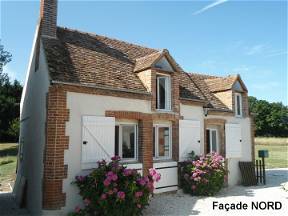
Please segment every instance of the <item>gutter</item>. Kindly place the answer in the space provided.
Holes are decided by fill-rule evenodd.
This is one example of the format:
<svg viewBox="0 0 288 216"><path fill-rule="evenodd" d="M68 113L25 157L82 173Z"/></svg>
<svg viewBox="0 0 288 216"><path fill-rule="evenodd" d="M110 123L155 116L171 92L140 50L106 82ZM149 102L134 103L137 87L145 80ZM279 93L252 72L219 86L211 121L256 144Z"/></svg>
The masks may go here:
<svg viewBox="0 0 288 216"><path fill-rule="evenodd" d="M84 83L82 84L79 83L65 82L53 80L50 80L51 84L58 84L69 85L81 87L85 87L98 89L105 90L115 91L127 93L141 94L144 95L151 96L151 94L147 92L140 91L134 90L125 89L121 88L114 88L102 86L98 86L98 85Z"/></svg>

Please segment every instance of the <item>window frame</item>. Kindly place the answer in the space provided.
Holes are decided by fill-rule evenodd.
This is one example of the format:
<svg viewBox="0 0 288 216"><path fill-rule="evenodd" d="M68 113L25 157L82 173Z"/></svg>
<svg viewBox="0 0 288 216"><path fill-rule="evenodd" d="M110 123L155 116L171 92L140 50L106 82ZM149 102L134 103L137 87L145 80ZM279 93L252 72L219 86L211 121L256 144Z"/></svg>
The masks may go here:
<svg viewBox="0 0 288 216"><path fill-rule="evenodd" d="M155 156L152 150L153 158L153 160L168 160L172 159L172 129L171 124L153 124L153 131L155 127L155 136L153 132L152 136L154 136L152 140L156 139L155 140L155 142L153 142L153 145L155 149ZM167 128L165 127L169 128L169 155L167 156L159 156L159 128Z"/></svg>
<svg viewBox="0 0 288 216"><path fill-rule="evenodd" d="M239 92L235 93L235 99L234 97L235 103L235 116L238 117L242 117L243 115L243 110L242 101L242 97L241 93L237 93ZM239 105L240 114L238 114L238 105ZM239 101L240 103L238 104L237 97L239 97Z"/></svg>
<svg viewBox="0 0 288 216"><path fill-rule="evenodd" d="M172 101L171 103L172 98L171 81L171 76L166 74L158 73L156 75L156 109L159 111L171 111L172 109L172 105L171 107ZM160 95L159 81L162 77L163 78L166 80L165 83L165 108L163 109L159 108L160 100L159 93Z"/></svg>
<svg viewBox="0 0 288 216"><path fill-rule="evenodd" d="M138 123L132 122L116 122L115 127L117 126L119 127L118 142L117 141L118 149L118 156L120 156L122 162L133 162L138 161ZM135 145L134 152L134 158L123 158L123 138L122 127L125 126L132 126L130 125L134 126L135 137L134 138ZM115 133L116 133L116 129L115 128ZM114 148L116 147L115 145ZM116 152L115 153L116 155Z"/></svg>
<svg viewBox="0 0 288 216"><path fill-rule="evenodd" d="M216 152L219 153L220 151L220 145L219 140L218 129L216 128L207 128L206 130L210 131L209 132L209 140L210 152L207 153L209 153L213 152L212 143L212 131L215 131L216 133Z"/></svg>

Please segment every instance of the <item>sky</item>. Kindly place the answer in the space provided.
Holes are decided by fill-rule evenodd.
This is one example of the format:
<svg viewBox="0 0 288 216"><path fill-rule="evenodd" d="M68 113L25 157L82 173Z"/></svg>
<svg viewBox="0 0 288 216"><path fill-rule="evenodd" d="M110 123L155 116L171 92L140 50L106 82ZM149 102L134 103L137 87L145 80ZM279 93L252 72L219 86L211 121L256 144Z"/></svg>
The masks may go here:
<svg viewBox="0 0 288 216"><path fill-rule="evenodd" d="M287 105L287 0L273 1L258 0L250 1L245 0L179 1L91 1L59 0L57 25L107 36L149 47L161 49L166 48L185 71L224 76L231 74L240 74L249 91L249 95L272 102L281 102ZM17 79L23 84L25 80L35 30L39 15L40 0L23 1L0 0L1 18L1 43L5 49L12 53L13 57L12 61L4 67L4 72L8 73L11 79Z"/></svg>

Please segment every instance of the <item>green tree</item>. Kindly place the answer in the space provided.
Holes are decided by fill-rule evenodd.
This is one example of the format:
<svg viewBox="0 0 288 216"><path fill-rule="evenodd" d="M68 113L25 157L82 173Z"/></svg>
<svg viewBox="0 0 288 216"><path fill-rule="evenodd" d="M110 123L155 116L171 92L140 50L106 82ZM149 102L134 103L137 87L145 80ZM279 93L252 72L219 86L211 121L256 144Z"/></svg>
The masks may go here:
<svg viewBox="0 0 288 216"><path fill-rule="evenodd" d="M19 106L21 97L22 87L20 83L16 80L11 82L7 74L3 72L3 67L12 60L12 56L9 52L4 50L4 46L0 44L0 142L8 142L13 141L13 142L17 141L18 137L18 133L17 124L19 125L19 114L20 108Z"/></svg>
<svg viewBox="0 0 288 216"><path fill-rule="evenodd" d="M258 100L254 97L249 97L249 101L250 111L255 114L256 134L256 136L279 136L283 137L288 136L288 107L284 105L281 103L269 103L268 101L262 100Z"/></svg>

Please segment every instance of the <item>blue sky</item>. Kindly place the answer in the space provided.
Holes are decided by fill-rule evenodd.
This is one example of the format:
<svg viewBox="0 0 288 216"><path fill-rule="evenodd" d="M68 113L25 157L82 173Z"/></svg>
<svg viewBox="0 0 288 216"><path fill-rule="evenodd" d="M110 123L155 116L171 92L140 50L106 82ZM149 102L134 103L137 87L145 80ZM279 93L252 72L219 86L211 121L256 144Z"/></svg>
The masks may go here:
<svg viewBox="0 0 288 216"><path fill-rule="evenodd" d="M185 70L222 76L239 73L249 89L249 95L270 101L280 101L287 105L287 1L238 1L228 0L206 1L128 1L124 2L120 1L64 1L59 2L58 15L58 25L96 33L154 48L167 48L175 59ZM35 28L39 14L39 0L31 1L10 1L1 0L1 42L7 50L13 54L13 60L4 69L12 79L16 78L23 83L27 69Z"/></svg>

